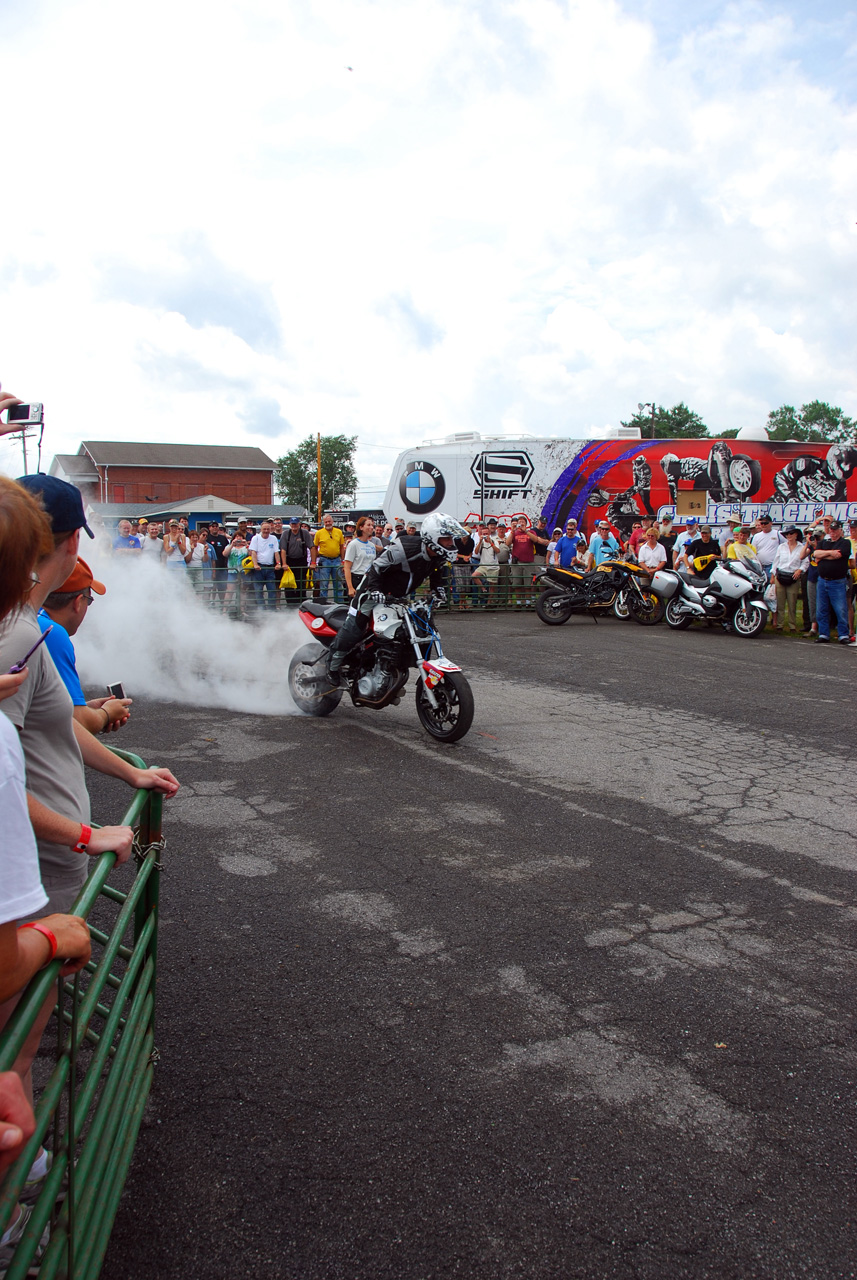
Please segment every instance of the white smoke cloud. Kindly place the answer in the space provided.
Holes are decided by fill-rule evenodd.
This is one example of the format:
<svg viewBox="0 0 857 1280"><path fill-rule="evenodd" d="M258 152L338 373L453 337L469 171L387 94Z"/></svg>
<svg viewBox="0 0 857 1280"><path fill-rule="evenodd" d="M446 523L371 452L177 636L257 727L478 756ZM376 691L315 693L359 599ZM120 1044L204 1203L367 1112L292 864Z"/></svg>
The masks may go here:
<svg viewBox="0 0 857 1280"><path fill-rule="evenodd" d="M111 557L94 547L87 556L95 577L107 586L107 595L97 596L74 640L79 674L87 690L105 691L106 684L122 680L128 697L142 697L270 715L298 714L286 687L288 664L293 651L309 637L293 606L270 614L259 613L259 623L241 623L212 610L202 598L196 597L180 572L171 572L144 558ZM253 594L249 577L243 584L245 591Z"/></svg>

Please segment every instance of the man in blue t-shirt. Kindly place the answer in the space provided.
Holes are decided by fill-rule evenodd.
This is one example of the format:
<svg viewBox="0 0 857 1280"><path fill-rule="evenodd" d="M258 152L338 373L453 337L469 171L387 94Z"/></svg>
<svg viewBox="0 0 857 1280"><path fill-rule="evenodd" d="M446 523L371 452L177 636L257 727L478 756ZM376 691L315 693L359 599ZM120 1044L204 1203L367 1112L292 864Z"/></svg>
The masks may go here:
<svg viewBox="0 0 857 1280"><path fill-rule="evenodd" d="M45 644L74 705L73 717L92 733L115 731L129 719L131 699L100 698L85 700L76 666L76 657L71 638L77 632L94 598L92 592L103 596L107 591L103 584L95 580L86 562L79 557L75 569L58 590L50 594L38 614L38 619L42 632L51 629Z"/></svg>
<svg viewBox="0 0 857 1280"><path fill-rule="evenodd" d="M587 567L590 571L598 566L605 560L621 552L621 546L615 537L611 534L609 523L605 520L601 520L596 530L592 535L589 542Z"/></svg>
<svg viewBox="0 0 857 1280"><path fill-rule="evenodd" d="M557 540L555 549L559 567L567 569L571 567L572 562L577 554L579 543L585 545L585 539L578 532L576 520L572 519L567 523L564 535Z"/></svg>
<svg viewBox="0 0 857 1280"><path fill-rule="evenodd" d="M114 553L137 553L142 550L140 540L133 535L130 521L124 519L119 521L118 530L118 535L112 543Z"/></svg>

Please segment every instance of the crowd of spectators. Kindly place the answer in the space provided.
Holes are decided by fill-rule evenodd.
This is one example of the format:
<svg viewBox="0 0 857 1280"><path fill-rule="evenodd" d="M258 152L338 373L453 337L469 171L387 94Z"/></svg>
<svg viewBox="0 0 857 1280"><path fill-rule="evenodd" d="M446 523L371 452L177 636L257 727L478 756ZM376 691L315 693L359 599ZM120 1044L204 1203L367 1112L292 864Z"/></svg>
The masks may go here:
<svg viewBox="0 0 857 1280"><path fill-rule="evenodd" d="M501 518L466 521L466 536L456 540L456 557L448 576L452 606L464 611L506 603L517 609L532 608L545 566L589 572L617 554L632 554L649 572L670 567L708 577L717 557L758 560L769 583L772 628L817 637L822 644L830 638L830 618L842 643L853 641L857 520L850 527L851 540L843 539L841 525L828 515L806 529L774 527L769 516L761 515L751 526L733 521L718 539L710 526L690 517L682 526L670 520L634 519L629 535L602 518L587 540L573 517L562 527L548 528L543 517L532 526L525 515L508 522ZM370 516L337 527L329 514L317 529L301 519L263 521L258 529L243 519L229 533L214 520L199 530L190 530L184 516L163 527L147 520L120 521L112 545L116 556L156 556L173 571L177 570L212 607L239 617L312 598L340 602L354 595L374 559L398 534L416 532L416 525L402 520L377 525ZM818 597L825 613L819 625Z"/></svg>
<svg viewBox="0 0 857 1280"><path fill-rule="evenodd" d="M120 730L131 714L130 699L108 697L85 700L77 675L73 639L92 605L106 593L79 555L80 532L91 536L78 489L54 477L31 475L16 481L0 477L0 659L0 768L0 1029L8 1022L29 979L55 958L62 961L61 973L74 973L89 963L91 946L88 927L72 910L89 871L90 859L111 851L121 864L131 855L133 831L125 826L92 827L84 766L122 780L131 788L155 789L172 796L180 785L168 769L137 769L106 748L99 735ZM15 1160L34 1131L32 1063L55 1004L52 993L36 1018L12 1072L0 1073L0 1175ZM0 1239L0 1275L8 1269L51 1165L51 1152L41 1145L29 1171L9 1226ZM140 551L130 530L118 533L117 554ZM16 400L0 395L0 411ZM49 1226L38 1245L40 1254L48 1241Z"/></svg>

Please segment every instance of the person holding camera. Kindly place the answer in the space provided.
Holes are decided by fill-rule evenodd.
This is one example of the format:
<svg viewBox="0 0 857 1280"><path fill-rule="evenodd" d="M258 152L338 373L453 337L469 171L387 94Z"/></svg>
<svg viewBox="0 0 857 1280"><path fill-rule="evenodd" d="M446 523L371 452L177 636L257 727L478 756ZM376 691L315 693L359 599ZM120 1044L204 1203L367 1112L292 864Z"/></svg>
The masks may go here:
<svg viewBox="0 0 857 1280"><path fill-rule="evenodd" d="M174 571L186 572L189 549L182 527L177 520L173 519L169 523L167 531L163 538L164 557L167 568Z"/></svg>

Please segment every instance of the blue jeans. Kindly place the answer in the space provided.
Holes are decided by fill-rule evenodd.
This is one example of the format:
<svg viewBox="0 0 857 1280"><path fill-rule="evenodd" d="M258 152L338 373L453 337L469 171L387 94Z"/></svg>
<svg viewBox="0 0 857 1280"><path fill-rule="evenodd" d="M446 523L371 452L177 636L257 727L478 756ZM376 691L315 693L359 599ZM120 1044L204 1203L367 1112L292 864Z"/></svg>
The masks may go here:
<svg viewBox="0 0 857 1280"><path fill-rule="evenodd" d="M273 610L276 606L276 593L277 571L273 565L263 565L254 571L254 587L258 607ZM267 603L264 597L267 593Z"/></svg>
<svg viewBox="0 0 857 1280"><path fill-rule="evenodd" d="M333 598L336 603L342 602L343 596L342 586L343 582L343 577L340 558L319 557L317 563L317 583L320 599L326 601L328 597L328 583L332 581L333 589Z"/></svg>
<svg viewBox="0 0 857 1280"><path fill-rule="evenodd" d="M847 584L845 579L826 579L820 576L817 582L816 609L819 635L829 639L830 625L830 615L828 605L832 608L836 616L837 631L840 641L849 639L849 630L847 610Z"/></svg>

